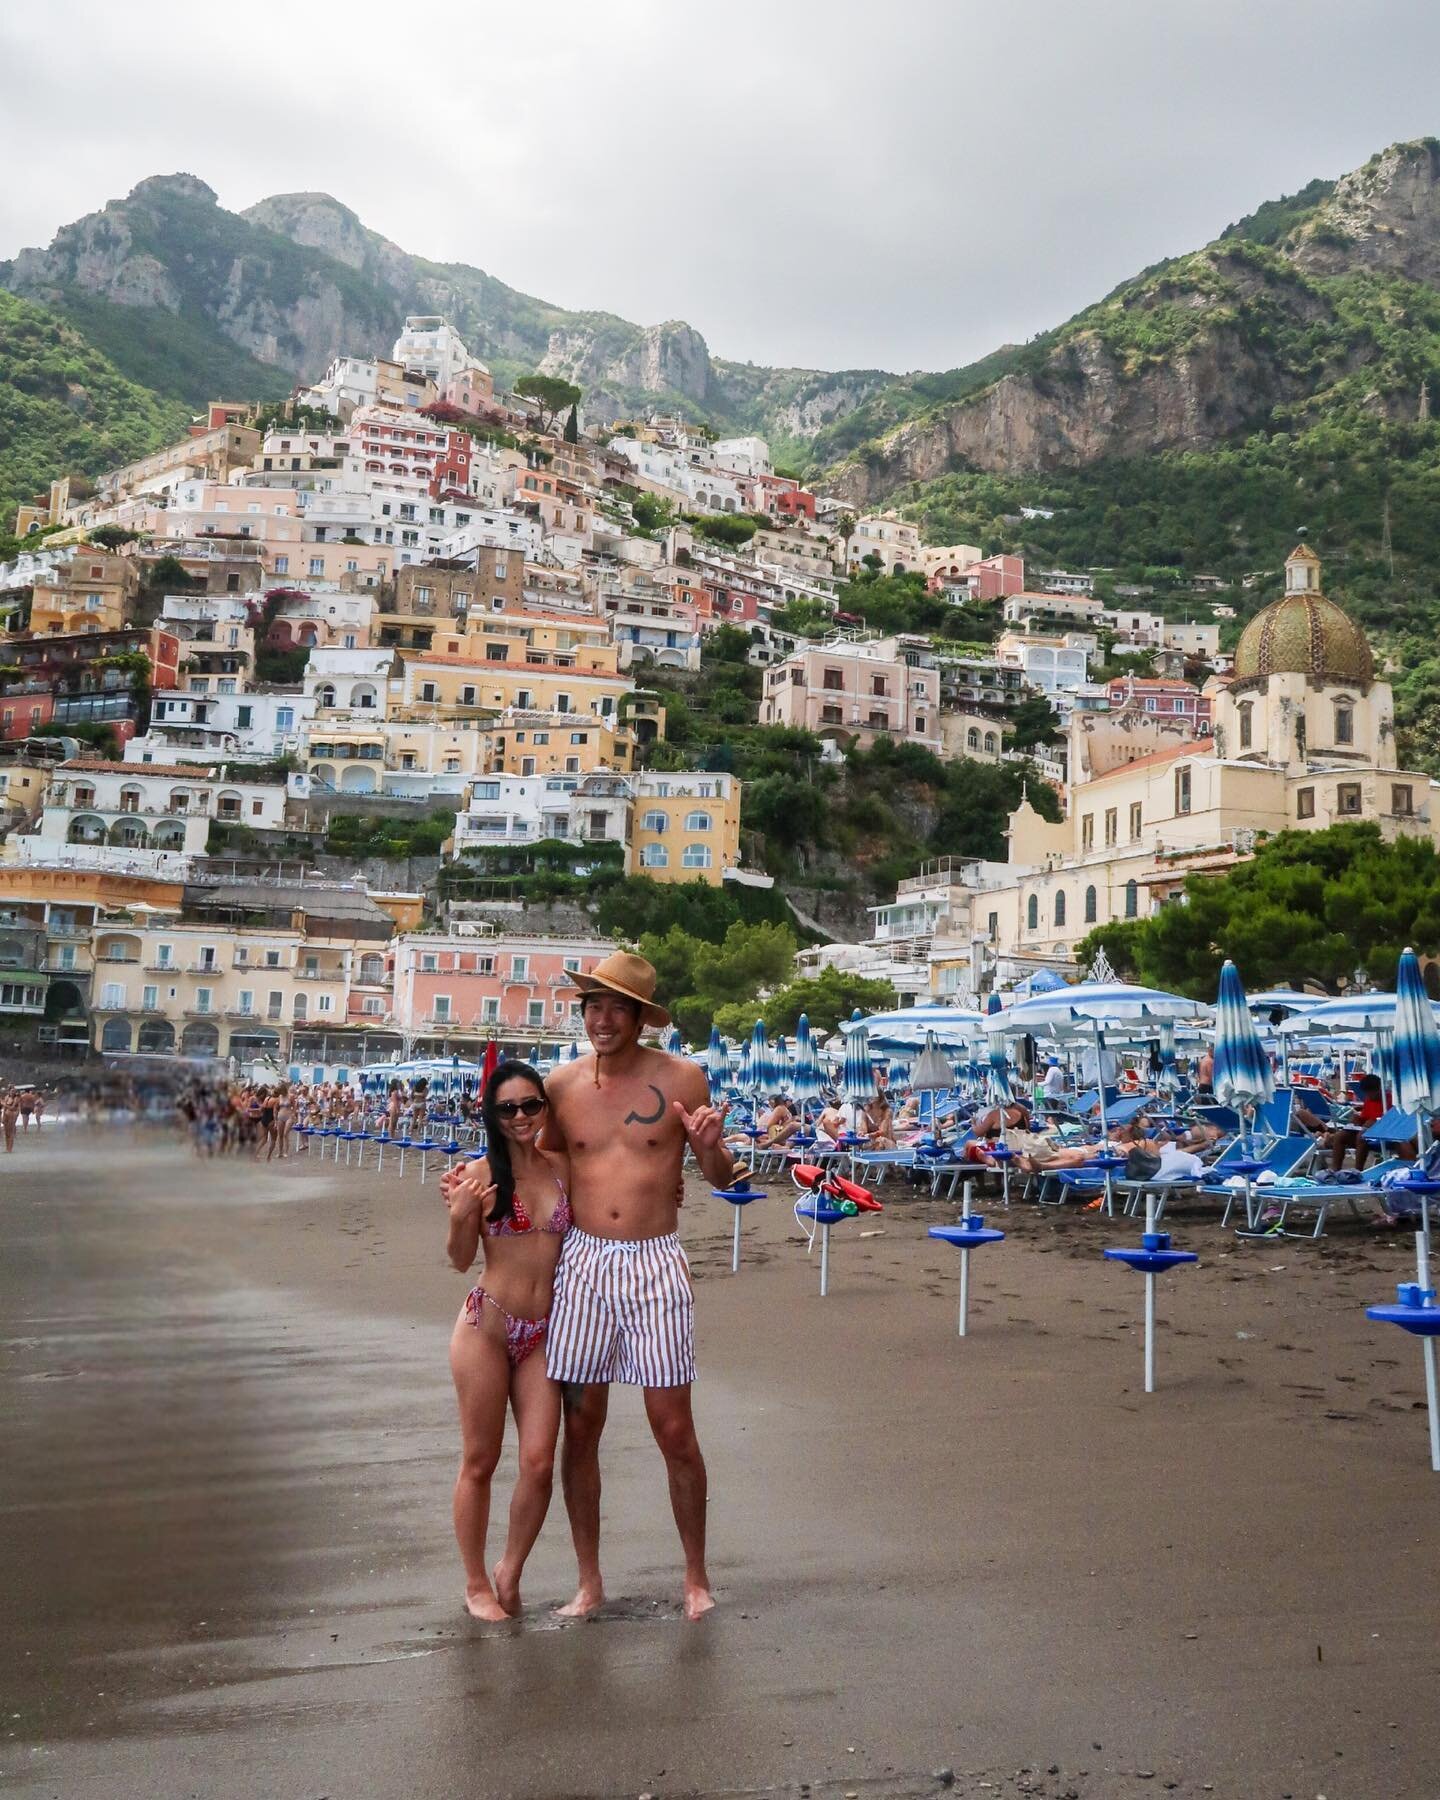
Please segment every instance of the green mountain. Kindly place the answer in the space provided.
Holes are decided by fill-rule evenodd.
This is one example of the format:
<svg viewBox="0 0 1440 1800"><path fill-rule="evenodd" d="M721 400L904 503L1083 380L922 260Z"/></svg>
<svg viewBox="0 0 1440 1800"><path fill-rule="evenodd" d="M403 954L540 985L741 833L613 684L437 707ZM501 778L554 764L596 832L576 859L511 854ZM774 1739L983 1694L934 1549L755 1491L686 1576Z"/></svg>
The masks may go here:
<svg viewBox="0 0 1440 1800"><path fill-rule="evenodd" d="M669 404L719 428L766 430L782 455L795 451L894 377L877 370L841 373L760 367L713 358L700 332L678 320L644 327L605 313L571 311L519 292L472 265L439 263L411 254L367 228L351 210L323 193L274 196L237 215L219 207L214 191L192 175L143 180L127 197L60 229L48 248L26 250L0 268L0 285L67 315L132 378L196 406L216 397L272 397L318 375L341 350L387 353L407 313L445 313L503 382L539 368L580 382L591 416L604 418Z"/></svg>
<svg viewBox="0 0 1440 1800"><path fill-rule="evenodd" d="M0 536L9 528L15 507L42 492L53 478L66 472L92 476L141 455L183 432L190 419L188 408L127 378L106 356L63 319L0 290Z"/></svg>
<svg viewBox="0 0 1440 1800"><path fill-rule="evenodd" d="M1125 576L1187 587L1190 574L1263 575L1240 599L1241 611L1269 596L1267 580L1302 525L1328 562L1327 578L1371 627L1392 632L1433 630L1440 565L1440 426L1430 418L1431 395L1440 401L1440 145L1431 140L1391 147L1354 173L1262 207L1201 250L1157 265L1018 352L957 398L927 407L853 449L825 478L860 505L897 504L938 540L1023 551L1034 563L1108 567ZM1020 518L1022 506L1053 512L1050 518Z"/></svg>

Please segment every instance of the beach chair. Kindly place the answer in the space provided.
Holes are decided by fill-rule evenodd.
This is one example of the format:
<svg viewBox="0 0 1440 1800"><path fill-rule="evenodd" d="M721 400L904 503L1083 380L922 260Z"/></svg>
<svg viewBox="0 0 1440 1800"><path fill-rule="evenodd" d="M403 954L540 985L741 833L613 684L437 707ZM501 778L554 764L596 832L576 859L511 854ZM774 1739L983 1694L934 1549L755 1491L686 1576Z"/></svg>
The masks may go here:
<svg viewBox="0 0 1440 1800"><path fill-rule="evenodd" d="M1275 1186L1270 1182L1261 1183L1259 1177L1267 1171L1278 1181L1298 1176L1310 1165L1319 1147L1319 1140L1307 1134L1293 1134L1265 1146L1247 1148L1239 1138L1211 1165L1196 1187L1197 1194L1224 1194L1225 1204L1221 1219L1222 1228L1227 1226L1237 1199L1245 1199L1246 1188L1241 1180L1233 1188L1227 1184L1236 1177L1234 1165L1243 1161L1262 1164L1250 1178L1247 1229L1252 1229Z"/></svg>
<svg viewBox="0 0 1440 1800"><path fill-rule="evenodd" d="M1416 1135L1414 1114L1392 1106L1382 1117L1364 1131L1362 1135L1366 1143L1383 1149L1404 1144L1414 1143Z"/></svg>
<svg viewBox="0 0 1440 1800"><path fill-rule="evenodd" d="M1362 1199L1379 1197L1385 1176L1410 1165L1398 1158L1390 1158L1346 1181L1331 1179L1285 1178L1262 1190L1264 1209L1250 1229L1257 1235L1276 1235L1313 1240L1323 1237L1329 1209L1340 1201L1346 1203L1357 1221L1363 1218L1359 1203ZM1286 1226L1291 1212L1297 1210L1313 1213L1313 1227L1307 1232L1289 1231ZM1272 1207L1277 1211L1273 1221L1265 1217Z"/></svg>

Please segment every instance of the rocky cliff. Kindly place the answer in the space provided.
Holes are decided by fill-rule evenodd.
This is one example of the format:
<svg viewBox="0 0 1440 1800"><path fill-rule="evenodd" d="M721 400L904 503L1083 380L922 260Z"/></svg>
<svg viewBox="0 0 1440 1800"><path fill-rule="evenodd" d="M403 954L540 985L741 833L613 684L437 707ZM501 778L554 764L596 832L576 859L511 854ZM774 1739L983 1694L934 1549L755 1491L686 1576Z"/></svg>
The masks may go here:
<svg viewBox="0 0 1440 1800"><path fill-rule="evenodd" d="M958 469L1013 473L1083 467L1102 461L1212 448L1263 422L1300 423L1343 401L1381 418L1413 417L1433 329L1424 312L1431 302L1395 291L1394 281L1440 286L1440 145L1429 140L1390 148L1335 184L1281 236L1237 226L1205 250L1161 265L1010 358L1017 365L953 403L934 406L863 445L829 474L826 483L858 504L873 504L905 484L924 483Z"/></svg>

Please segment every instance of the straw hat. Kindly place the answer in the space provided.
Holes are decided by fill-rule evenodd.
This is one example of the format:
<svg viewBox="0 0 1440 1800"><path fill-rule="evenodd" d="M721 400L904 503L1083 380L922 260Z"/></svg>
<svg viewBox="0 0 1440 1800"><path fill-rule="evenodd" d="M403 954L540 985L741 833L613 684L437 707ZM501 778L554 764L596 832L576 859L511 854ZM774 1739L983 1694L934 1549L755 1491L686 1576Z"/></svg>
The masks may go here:
<svg viewBox="0 0 1440 1800"><path fill-rule="evenodd" d="M657 972L646 959L628 952L615 952L605 958L589 973L572 975L573 986L583 994L602 989L635 1001L641 1006L641 1024L663 1028L670 1024L670 1014L653 1000Z"/></svg>

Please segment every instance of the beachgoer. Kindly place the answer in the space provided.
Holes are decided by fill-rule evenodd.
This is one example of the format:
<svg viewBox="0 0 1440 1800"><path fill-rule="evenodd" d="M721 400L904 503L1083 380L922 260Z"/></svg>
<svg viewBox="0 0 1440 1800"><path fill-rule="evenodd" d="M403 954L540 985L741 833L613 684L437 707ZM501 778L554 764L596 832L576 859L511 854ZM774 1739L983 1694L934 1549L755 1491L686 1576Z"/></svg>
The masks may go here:
<svg viewBox="0 0 1440 1800"><path fill-rule="evenodd" d="M1051 1057L1048 1061L1045 1075L1042 1084L1043 1097L1051 1106L1058 1105L1065 1092L1065 1075L1057 1058Z"/></svg>
<svg viewBox="0 0 1440 1800"><path fill-rule="evenodd" d="M894 1116L887 1093L882 1090L864 1109L865 1130L869 1147L876 1150L895 1149L897 1145Z"/></svg>
<svg viewBox="0 0 1440 1800"><path fill-rule="evenodd" d="M0 1098L0 1129L3 1133L6 1152L13 1152L15 1144L16 1127L20 1112L20 1101L18 1095L13 1088L7 1088Z"/></svg>
<svg viewBox="0 0 1440 1800"><path fill-rule="evenodd" d="M832 1148L847 1129L844 1113L839 1105L830 1102L821 1112L816 1122L816 1132L822 1146Z"/></svg>
<svg viewBox="0 0 1440 1800"><path fill-rule="evenodd" d="M563 1064L550 1078L545 1144L570 1154L575 1224L562 1253L546 1350L549 1374L566 1385L563 1484L580 1573L576 1595L563 1613L584 1616L604 1601L599 1557L600 1489L599 1449L612 1381L642 1387L648 1421L667 1468L671 1502L685 1557L684 1606L687 1618L696 1619L714 1605L705 1559L706 1470L694 1427L690 1389L694 1377L693 1298L687 1262L676 1231L686 1145L694 1152L703 1177L714 1189L732 1185L739 1170L722 1140L723 1116L709 1104L707 1079L698 1064L640 1044L643 1028L668 1025L668 1014L654 1000L655 968L639 956L618 951L573 981L582 994L582 1018L594 1055Z"/></svg>
<svg viewBox="0 0 1440 1800"><path fill-rule="evenodd" d="M799 1128L799 1119L786 1099L777 1095L772 1098L770 1108L760 1121L760 1125L765 1133L764 1147L773 1147L787 1142Z"/></svg>
<svg viewBox="0 0 1440 1800"><path fill-rule="evenodd" d="M474 1618L500 1620L520 1612L520 1578L549 1506L561 1412L560 1387L547 1376L543 1351L550 1319L556 1267L571 1218L566 1157L538 1142L548 1107L544 1082L530 1065L508 1061L496 1067L482 1101L488 1144L487 1156L446 1174L441 1183L450 1218L447 1252L454 1267L468 1272L483 1241L486 1257L481 1281L468 1294L452 1332L450 1357L460 1414L463 1454L453 1496L454 1526L466 1573L466 1607ZM506 1548L491 1577L486 1556L491 1481L502 1448L507 1402L514 1412L519 1440L517 1479L510 1506Z"/></svg>
<svg viewBox="0 0 1440 1800"><path fill-rule="evenodd" d="M20 1091L19 1098L22 1131L28 1132L34 1108L35 1096L33 1089L27 1088Z"/></svg>
<svg viewBox="0 0 1440 1800"><path fill-rule="evenodd" d="M1214 1064L1214 1051L1208 1046L1202 1050L1196 1066L1197 1093L1200 1098L1213 1099Z"/></svg>
<svg viewBox="0 0 1440 1800"><path fill-rule="evenodd" d="M1363 1135L1366 1129L1379 1121L1385 1111L1382 1084L1378 1075L1368 1073L1359 1077L1355 1084L1356 1099L1347 1124L1331 1133L1327 1141L1330 1153L1330 1170L1335 1173L1343 1167L1347 1153L1353 1150L1357 1172L1365 1168L1372 1147Z"/></svg>

